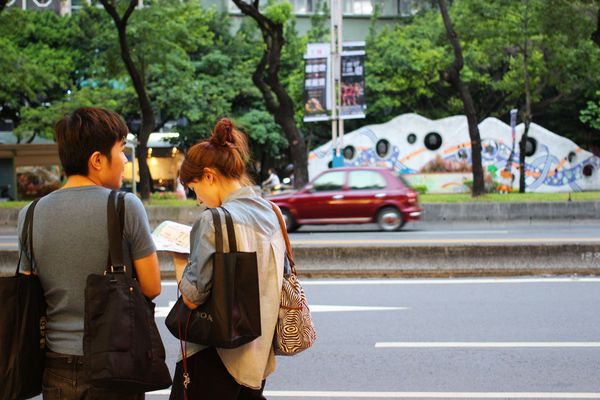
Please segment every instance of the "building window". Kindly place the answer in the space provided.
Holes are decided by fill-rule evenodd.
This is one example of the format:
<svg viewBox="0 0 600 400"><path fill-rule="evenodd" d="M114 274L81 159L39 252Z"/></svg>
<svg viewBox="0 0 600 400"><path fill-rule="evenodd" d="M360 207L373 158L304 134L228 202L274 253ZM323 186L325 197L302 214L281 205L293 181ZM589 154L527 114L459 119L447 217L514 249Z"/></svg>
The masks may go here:
<svg viewBox="0 0 600 400"><path fill-rule="evenodd" d="M318 0L289 0L293 7L293 12L296 14L305 14L314 12L314 4ZM236 13L241 12L235 3L231 0L229 0L229 12ZM261 9L265 8L266 2L261 2L260 7Z"/></svg>
<svg viewBox="0 0 600 400"><path fill-rule="evenodd" d="M437 7L434 3L430 1L420 0L398 0L398 15L401 17L409 17L413 16L422 11L431 9Z"/></svg>
<svg viewBox="0 0 600 400"><path fill-rule="evenodd" d="M312 13L314 10L313 5L314 1L312 0L291 0L293 7L294 13L299 14L303 14Z"/></svg>
<svg viewBox="0 0 600 400"><path fill-rule="evenodd" d="M372 0L344 0L343 5L343 13L353 15L371 15L373 12L373 5Z"/></svg>

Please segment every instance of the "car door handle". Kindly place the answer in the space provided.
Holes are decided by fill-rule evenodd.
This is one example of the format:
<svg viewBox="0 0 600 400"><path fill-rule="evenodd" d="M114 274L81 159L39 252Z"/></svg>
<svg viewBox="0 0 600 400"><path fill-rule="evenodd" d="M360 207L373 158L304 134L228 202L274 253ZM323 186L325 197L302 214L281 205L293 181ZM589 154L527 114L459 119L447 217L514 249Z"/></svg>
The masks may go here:
<svg viewBox="0 0 600 400"><path fill-rule="evenodd" d="M343 199L344 197L344 195L335 195L331 197L333 198L332 199L336 200Z"/></svg>
<svg viewBox="0 0 600 400"><path fill-rule="evenodd" d="M386 194L384 193L379 193L375 194L376 199L377 198L381 198L386 197Z"/></svg>

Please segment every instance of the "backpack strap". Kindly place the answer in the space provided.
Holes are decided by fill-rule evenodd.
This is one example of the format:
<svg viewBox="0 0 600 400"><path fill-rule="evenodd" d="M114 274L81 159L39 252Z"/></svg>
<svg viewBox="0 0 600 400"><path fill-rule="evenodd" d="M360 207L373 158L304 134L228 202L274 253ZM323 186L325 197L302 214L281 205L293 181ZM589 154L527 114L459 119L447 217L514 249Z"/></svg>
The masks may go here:
<svg viewBox="0 0 600 400"><path fill-rule="evenodd" d="M289 260L290 267L293 274L296 275L295 262L292 249L287 230L286 225L280 210L278 206L274 202L270 202L273 210L277 216L280 226L283 237L285 242L286 248L287 259Z"/></svg>
<svg viewBox="0 0 600 400"><path fill-rule="evenodd" d="M113 190L109 195L107 207L107 225L109 244L109 264L107 268L107 272L125 272L126 270L123 259L123 247L122 243L123 237L124 211L124 194ZM115 199L117 199L117 206L115 203Z"/></svg>
<svg viewBox="0 0 600 400"><path fill-rule="evenodd" d="M234 226L231 215L229 211L223 207L219 207L223 210L225 217L226 225L228 236L229 252L233 253L237 253L237 244Z"/></svg>
<svg viewBox="0 0 600 400"><path fill-rule="evenodd" d="M15 275L19 273L23 253L25 248L28 247L28 254L31 264L31 271L37 270L34 256L33 243L33 221L34 211L37 204L40 199L37 199L32 202L27 210L21 233L20 238L20 252L16 270Z"/></svg>
<svg viewBox="0 0 600 400"><path fill-rule="evenodd" d="M220 216L218 210L214 208L209 208L212 215L215 229L215 249L217 253L223 253L223 235Z"/></svg>

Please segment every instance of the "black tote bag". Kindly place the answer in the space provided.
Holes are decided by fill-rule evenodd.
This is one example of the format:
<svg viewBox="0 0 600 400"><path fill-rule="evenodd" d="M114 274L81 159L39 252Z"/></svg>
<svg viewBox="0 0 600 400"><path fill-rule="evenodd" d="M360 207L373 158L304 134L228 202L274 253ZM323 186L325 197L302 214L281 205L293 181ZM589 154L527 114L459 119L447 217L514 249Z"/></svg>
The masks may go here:
<svg viewBox="0 0 600 400"><path fill-rule="evenodd" d="M224 254L223 247L223 235L220 216L217 209L211 209L215 231L215 252L212 257L213 261L213 268L212 289L207 301L194 310L190 310L184 303L181 295L166 318L165 323L170 332L179 339L199 344L223 348L235 348L252 341L261 335L260 301L256 252L241 252L237 250L237 244L233 222L230 214L225 208L221 208L224 212L228 236L229 252Z"/></svg>
<svg viewBox="0 0 600 400"><path fill-rule="evenodd" d="M19 260L15 275L0 278L0 298L2 302L0 314L0 400L15 400L29 398L41 393L45 354L46 305L39 277L33 273L36 269L33 253L33 220L34 210L38 200L29 205L21 234L21 246ZM31 265L31 275L20 274L20 269L24 248L27 243Z"/></svg>
<svg viewBox="0 0 600 400"><path fill-rule="evenodd" d="M104 274L90 274L87 279L85 292L84 347L84 356L86 368L90 382L93 386L123 393L139 393L167 388L172 382L165 360L165 350L154 319L154 303L143 295L138 282L134 277L133 267L124 266L123 259L122 237L124 218L124 193L119 193L117 201L119 206L115 209L116 192L114 190L109 196L107 211L110 255L110 264Z"/></svg>

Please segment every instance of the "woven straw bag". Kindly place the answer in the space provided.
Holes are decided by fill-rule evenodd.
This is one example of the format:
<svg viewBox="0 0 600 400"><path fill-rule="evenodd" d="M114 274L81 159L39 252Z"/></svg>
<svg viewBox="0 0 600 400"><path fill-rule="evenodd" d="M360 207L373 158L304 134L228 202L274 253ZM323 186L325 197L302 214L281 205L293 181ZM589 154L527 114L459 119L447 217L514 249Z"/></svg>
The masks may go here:
<svg viewBox="0 0 600 400"><path fill-rule="evenodd" d="M311 316L307 300L301 285L297 277L292 251L285 223L279 209L275 204L271 203L273 209L277 215L286 244L286 263L284 273L279 312L273 343L274 351L276 355L290 356L295 355L311 347L316 339L316 333Z"/></svg>

